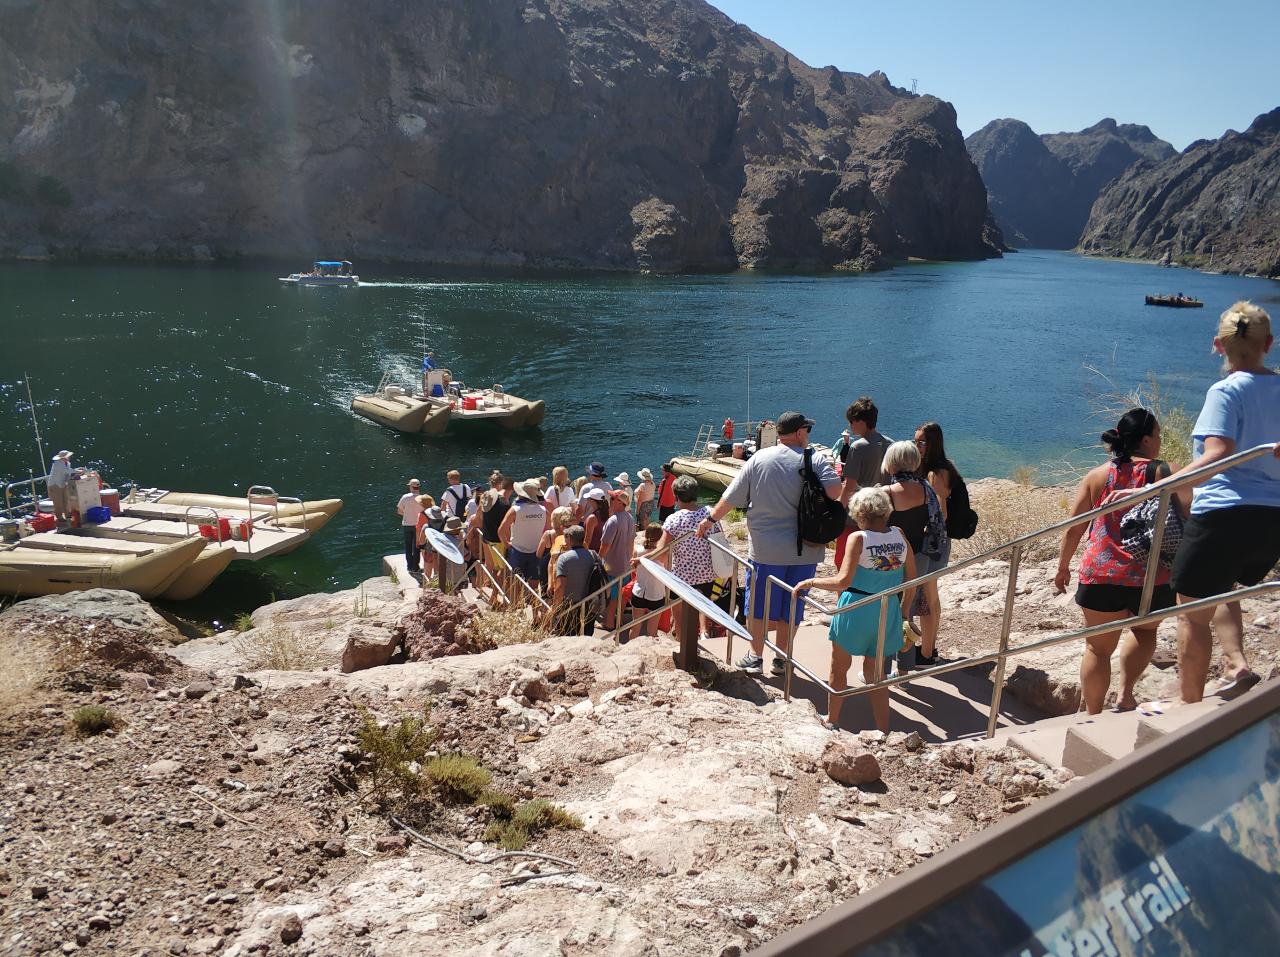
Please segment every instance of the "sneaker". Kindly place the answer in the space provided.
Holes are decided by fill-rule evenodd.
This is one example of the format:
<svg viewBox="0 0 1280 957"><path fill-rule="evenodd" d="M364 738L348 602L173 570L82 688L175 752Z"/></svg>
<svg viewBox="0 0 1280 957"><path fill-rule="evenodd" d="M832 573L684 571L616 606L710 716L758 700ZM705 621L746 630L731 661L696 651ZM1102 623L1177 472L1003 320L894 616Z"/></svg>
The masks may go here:
<svg viewBox="0 0 1280 957"><path fill-rule="evenodd" d="M748 652L736 663L736 667L750 674L762 674L763 670L763 658L755 655Z"/></svg>
<svg viewBox="0 0 1280 957"><path fill-rule="evenodd" d="M771 668L771 673L773 677L782 678L785 674L785 660L781 657L775 656L772 661Z"/></svg>
<svg viewBox="0 0 1280 957"><path fill-rule="evenodd" d="M914 645L902 652L896 655L897 669L898 674L906 673L915 669L917 649Z"/></svg>

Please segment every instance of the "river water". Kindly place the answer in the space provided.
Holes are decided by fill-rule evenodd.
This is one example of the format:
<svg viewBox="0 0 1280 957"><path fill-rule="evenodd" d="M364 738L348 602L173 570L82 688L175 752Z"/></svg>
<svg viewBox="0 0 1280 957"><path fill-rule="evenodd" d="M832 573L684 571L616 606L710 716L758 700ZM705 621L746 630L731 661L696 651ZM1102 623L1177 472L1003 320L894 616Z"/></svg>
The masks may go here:
<svg viewBox="0 0 1280 957"><path fill-rule="evenodd" d="M521 479L563 463L576 475L595 458L614 476L688 452L700 423L771 416L795 407L818 419L815 440L833 443L843 425L842 409L860 394L872 394L881 409L881 431L900 439L930 417L943 423L951 456L967 477L1006 475L1015 467L1077 456L1109 424L1091 417L1091 396L1110 389L1090 365L1127 389L1152 372L1194 412L1219 363L1208 352L1218 313L1237 298L1250 298L1277 312L1280 283L1029 250L985 263L912 264L886 273L855 276L735 275L664 278L621 276L544 277L408 273L405 268L358 263L366 284L357 289L299 289L277 283L281 266L192 266L0 264L6 354L0 379L0 478L22 479L39 464L21 375L29 373L46 454L65 447L77 451L76 464L97 466L110 483L236 494L257 483L303 498L342 497L347 507L318 537L288 558L234 566L188 613L197 618L223 617L266 600L355 583L380 571L380 557L400 547L394 503L411 475L436 495L450 466L476 480L496 466ZM412 376L420 366L424 339L440 360L471 385L503 384L510 393L547 400L544 429L523 435L491 431L432 439L397 434L351 414L350 399L375 385L384 367ZM1144 307L1143 294L1178 291L1204 299L1204 310Z"/></svg>

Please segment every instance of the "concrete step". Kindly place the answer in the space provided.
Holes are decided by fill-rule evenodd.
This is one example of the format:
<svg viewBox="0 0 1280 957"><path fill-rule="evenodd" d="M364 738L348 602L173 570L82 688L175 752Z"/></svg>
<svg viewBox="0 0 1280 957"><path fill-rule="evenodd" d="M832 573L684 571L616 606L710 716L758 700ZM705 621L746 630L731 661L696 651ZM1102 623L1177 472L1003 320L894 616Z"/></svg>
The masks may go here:
<svg viewBox="0 0 1280 957"><path fill-rule="evenodd" d="M1061 764L1079 775L1087 775L1133 752L1136 745L1138 727L1141 716L1137 711L1123 713L1105 712L1066 728Z"/></svg>
<svg viewBox="0 0 1280 957"><path fill-rule="evenodd" d="M1135 747L1149 743L1183 727L1201 720L1228 703L1224 699L1214 696L1205 699L1198 703L1174 707L1159 715L1142 716L1138 724Z"/></svg>

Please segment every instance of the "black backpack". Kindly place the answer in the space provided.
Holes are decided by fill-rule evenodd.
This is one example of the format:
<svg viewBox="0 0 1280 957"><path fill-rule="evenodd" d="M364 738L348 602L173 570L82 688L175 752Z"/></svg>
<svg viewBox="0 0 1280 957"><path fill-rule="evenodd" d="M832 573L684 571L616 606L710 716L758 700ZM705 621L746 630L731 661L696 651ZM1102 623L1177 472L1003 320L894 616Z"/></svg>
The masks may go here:
<svg viewBox="0 0 1280 957"><path fill-rule="evenodd" d="M812 447L804 450L804 463L802 473L802 486L798 508L797 555L802 555L805 543L826 545L835 540L845 529L846 511L841 503L828 497L812 465Z"/></svg>
<svg viewBox="0 0 1280 957"><path fill-rule="evenodd" d="M946 526L948 539L969 539L975 534L979 521L978 513L972 509L966 484L958 472L952 470Z"/></svg>

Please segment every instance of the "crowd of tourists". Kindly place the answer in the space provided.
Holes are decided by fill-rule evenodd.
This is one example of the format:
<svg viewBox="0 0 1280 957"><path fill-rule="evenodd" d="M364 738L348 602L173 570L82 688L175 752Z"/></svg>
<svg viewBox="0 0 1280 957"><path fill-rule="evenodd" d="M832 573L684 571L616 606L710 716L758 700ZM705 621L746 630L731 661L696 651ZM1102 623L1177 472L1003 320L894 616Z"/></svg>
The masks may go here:
<svg viewBox="0 0 1280 957"><path fill-rule="evenodd" d="M921 424L910 439L896 442L878 431L879 409L864 395L846 409L847 427L830 456L813 454L811 417L790 410L776 418L776 443L749 456L714 506L698 503L698 481L663 464L659 480L646 468L610 478L602 463L593 461L575 480L563 465L546 477L516 480L496 470L477 488L450 470L439 498L423 493L416 478L398 504L409 573L449 591L470 580L495 603L524 591L552 609L541 617L553 632L592 634L596 620L621 639L685 627L683 615L672 616L667 588L646 557L745 625L751 645L737 667L762 676L767 635L773 631L772 675L783 675L792 632L805 616L804 596L812 589L838 594L828 631L831 644L830 686L844 691L854 658L862 658L863 679L871 684L896 671L935 667L942 612L936 577L910 585L949 566L952 541L972 536L978 523L963 477L946 453L943 429L936 421ZM1138 615L1150 560L1158 563L1149 605L1155 611L1260 582L1280 560L1280 452L1218 473L1177 490L1159 554L1147 555L1156 522L1150 507L1120 508L1069 529L1063 538L1054 585L1064 592L1082 539L1075 598L1089 627ZM1210 389L1193 431L1196 459L1176 472L1160 459L1160 425L1149 409L1132 409L1100 438L1110 460L1084 476L1072 502L1072 516L1111 504L1169 476L1212 465L1243 449L1280 440L1280 379L1264 365L1272 343L1269 316L1255 304L1237 303L1222 315L1213 349L1225 356L1224 377ZM1239 602L1182 613L1178 633L1182 701L1198 701L1204 694L1215 631L1222 646L1227 693L1240 693L1259 680L1246 661ZM1110 661L1121 637L1118 630L1088 638L1081 669L1084 701L1091 714L1102 710L1110 687ZM1155 652L1155 624L1136 627L1121 654L1122 684L1117 707L1135 708L1134 686ZM721 523L736 509L745 513L747 549L741 580ZM890 692L880 688L869 694L875 724L886 731L890 721ZM826 725L837 726L843 695L829 697ZM818 576L818 568L834 541L833 574ZM699 632L715 634L715 615L698 617ZM877 594L896 589L884 608ZM599 608L583 603L599 593Z"/></svg>

